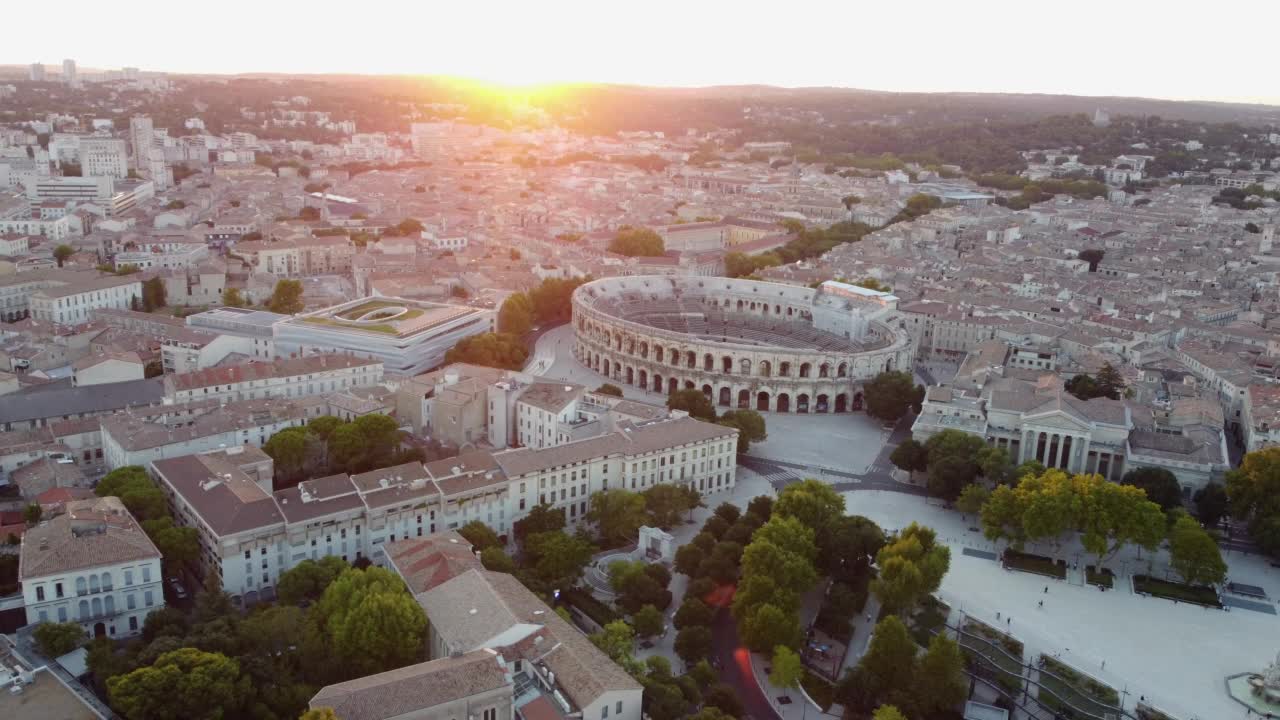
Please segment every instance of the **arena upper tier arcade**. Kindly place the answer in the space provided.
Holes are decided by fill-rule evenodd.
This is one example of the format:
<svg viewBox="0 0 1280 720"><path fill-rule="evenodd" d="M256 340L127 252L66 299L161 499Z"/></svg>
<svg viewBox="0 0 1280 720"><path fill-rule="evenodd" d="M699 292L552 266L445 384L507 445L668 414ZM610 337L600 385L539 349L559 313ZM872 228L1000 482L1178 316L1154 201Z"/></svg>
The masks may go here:
<svg viewBox="0 0 1280 720"><path fill-rule="evenodd" d="M720 407L803 413L849 412L862 409L862 384L884 370L911 369L911 339L896 317L897 297L830 280L816 289L748 280L705 277L636 276L600 279L581 286L573 294L573 320L576 332L575 355L580 362L615 381L665 393L697 387Z"/></svg>

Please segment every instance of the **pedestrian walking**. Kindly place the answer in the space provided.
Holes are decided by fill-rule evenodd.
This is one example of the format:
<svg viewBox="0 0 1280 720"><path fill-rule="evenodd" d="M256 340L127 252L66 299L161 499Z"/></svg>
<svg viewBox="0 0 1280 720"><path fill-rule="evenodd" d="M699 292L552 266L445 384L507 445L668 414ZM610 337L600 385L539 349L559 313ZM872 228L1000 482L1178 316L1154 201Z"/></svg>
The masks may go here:
<svg viewBox="0 0 1280 720"><path fill-rule="evenodd" d="M1043 609L1044 603L1042 599L1040 602L1039 600L1039 608L1042 609Z"/></svg>
<svg viewBox="0 0 1280 720"><path fill-rule="evenodd" d="M1047 594L1048 590L1048 586L1046 585L1044 588L1044 594Z"/></svg>
<svg viewBox="0 0 1280 720"><path fill-rule="evenodd" d="M1101 668L1104 669L1105 669L1105 660L1103 660L1101 664Z"/></svg>
<svg viewBox="0 0 1280 720"><path fill-rule="evenodd" d="M997 615L997 620L998 620L1002 619L1001 614L998 610Z"/></svg>

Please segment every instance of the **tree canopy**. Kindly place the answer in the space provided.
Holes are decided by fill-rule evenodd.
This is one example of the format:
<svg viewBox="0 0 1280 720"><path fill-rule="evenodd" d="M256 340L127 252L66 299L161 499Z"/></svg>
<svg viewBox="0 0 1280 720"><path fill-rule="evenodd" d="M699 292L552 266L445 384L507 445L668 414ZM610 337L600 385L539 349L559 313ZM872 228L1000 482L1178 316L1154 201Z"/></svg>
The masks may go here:
<svg viewBox="0 0 1280 720"><path fill-rule="evenodd" d="M279 279L276 284L272 294L266 302L266 308L272 312L284 314L292 314L300 312L304 309L304 304L302 299L303 289L301 281L293 279Z"/></svg>
<svg viewBox="0 0 1280 720"><path fill-rule="evenodd" d="M666 405L669 409L687 411L691 417L709 421L716 421L716 410L710 399L700 391L692 388L676 391L667 397Z"/></svg>
<svg viewBox="0 0 1280 720"><path fill-rule="evenodd" d="M877 554L876 561L880 571L878 576L871 584L871 589L883 606L894 612L902 611L912 607L925 595L936 591L949 567L950 559L950 548L937 542L935 530L913 523L899 533L898 537L882 547Z"/></svg>
<svg viewBox="0 0 1280 720"><path fill-rule="evenodd" d="M924 386L916 385L911 373L899 371L881 372L871 380L864 384L864 390L867 413L884 421L897 421L913 407L918 405L924 400Z"/></svg>
<svg viewBox="0 0 1280 720"><path fill-rule="evenodd" d="M652 230L647 228L623 225L610 241L608 247L610 252L633 257L651 257L663 255L665 248L663 238Z"/></svg>
<svg viewBox="0 0 1280 720"><path fill-rule="evenodd" d="M461 362L503 369L514 370L522 369L529 355L528 349L517 336L504 333L481 333L464 338L447 351L445 359L446 364Z"/></svg>

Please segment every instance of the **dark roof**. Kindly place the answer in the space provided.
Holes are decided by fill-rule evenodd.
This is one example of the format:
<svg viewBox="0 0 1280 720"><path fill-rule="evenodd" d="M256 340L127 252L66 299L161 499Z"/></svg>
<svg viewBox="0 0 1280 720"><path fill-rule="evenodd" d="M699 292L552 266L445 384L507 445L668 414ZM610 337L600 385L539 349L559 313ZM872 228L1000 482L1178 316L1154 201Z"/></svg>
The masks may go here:
<svg viewBox="0 0 1280 720"><path fill-rule="evenodd" d="M96 385L89 387L74 387L61 383L36 386L28 390L0 397L0 423L23 422L37 419L109 412L131 406L158 404L163 396L162 377Z"/></svg>

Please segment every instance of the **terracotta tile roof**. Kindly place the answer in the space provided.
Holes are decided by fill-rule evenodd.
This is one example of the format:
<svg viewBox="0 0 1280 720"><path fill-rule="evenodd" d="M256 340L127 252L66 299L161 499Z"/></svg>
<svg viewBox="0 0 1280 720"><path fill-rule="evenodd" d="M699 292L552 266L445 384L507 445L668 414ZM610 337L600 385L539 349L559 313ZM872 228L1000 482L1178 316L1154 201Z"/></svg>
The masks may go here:
<svg viewBox="0 0 1280 720"><path fill-rule="evenodd" d="M341 720L384 720L418 714L437 706L511 686L512 682L500 657L493 650L482 649L456 657L446 657L324 687L310 701L310 708L330 707Z"/></svg>
<svg viewBox="0 0 1280 720"><path fill-rule="evenodd" d="M160 559L160 553L117 497L106 497L68 502L66 508L67 512L27 530L21 547L19 573L20 579L36 578L88 568L146 559Z"/></svg>
<svg viewBox="0 0 1280 720"><path fill-rule="evenodd" d="M298 358L278 359L272 362L253 362L243 365L220 368L209 368L192 372L166 376L166 391L178 391L245 382L295 376L379 364L380 361L339 353L331 353Z"/></svg>

